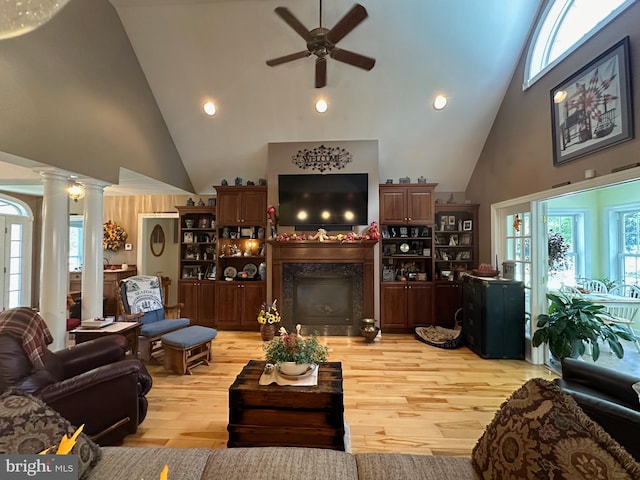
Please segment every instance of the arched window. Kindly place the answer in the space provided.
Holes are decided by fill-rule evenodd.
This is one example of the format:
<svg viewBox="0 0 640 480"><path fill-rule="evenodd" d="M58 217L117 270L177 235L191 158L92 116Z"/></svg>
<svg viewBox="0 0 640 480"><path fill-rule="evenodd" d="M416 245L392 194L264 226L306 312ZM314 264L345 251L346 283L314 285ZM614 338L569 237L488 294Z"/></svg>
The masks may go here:
<svg viewBox="0 0 640 480"><path fill-rule="evenodd" d="M12 201L7 200L0 198L0 214L5 215L15 215L26 216L27 212L25 208L21 205L17 204Z"/></svg>
<svg viewBox="0 0 640 480"><path fill-rule="evenodd" d="M0 310L21 306L31 306L32 232L33 217L32 212L28 205L15 198L0 193L0 249L3 253L0 257Z"/></svg>
<svg viewBox="0 0 640 480"><path fill-rule="evenodd" d="M528 88L553 67L608 23L636 0L550 0L539 20L531 40L526 64L523 88Z"/></svg>

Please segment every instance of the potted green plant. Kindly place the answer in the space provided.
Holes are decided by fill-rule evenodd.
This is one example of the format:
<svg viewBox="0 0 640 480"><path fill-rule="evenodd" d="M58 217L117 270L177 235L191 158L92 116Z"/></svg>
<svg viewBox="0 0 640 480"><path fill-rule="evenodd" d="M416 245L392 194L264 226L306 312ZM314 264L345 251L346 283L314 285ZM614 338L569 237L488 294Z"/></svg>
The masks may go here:
<svg viewBox="0 0 640 480"><path fill-rule="evenodd" d="M288 375L298 375L305 371L311 366L326 362L328 355L328 347L321 345L315 335L304 337L300 334L300 327L298 324L296 333L288 333L284 327L280 327L280 336L263 345L266 362L277 365L282 372Z"/></svg>
<svg viewBox="0 0 640 480"><path fill-rule="evenodd" d="M532 344L536 347L542 344L547 344L550 351L556 359L560 361L567 356L577 358L585 353L587 345L591 345L593 362L597 361L600 355L599 341L607 342L612 352L619 358L624 357L624 350L620 340L633 340L632 334L618 325L608 323L604 305L595 305L583 298L547 293L547 298L550 302L548 313L538 315L537 329L533 336Z"/></svg>

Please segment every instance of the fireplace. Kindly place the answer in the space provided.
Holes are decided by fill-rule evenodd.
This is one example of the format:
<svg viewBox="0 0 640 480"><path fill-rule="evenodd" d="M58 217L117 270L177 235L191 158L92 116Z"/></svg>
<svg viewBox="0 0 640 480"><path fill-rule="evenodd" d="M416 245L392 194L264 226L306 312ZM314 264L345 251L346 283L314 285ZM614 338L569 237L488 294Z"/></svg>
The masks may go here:
<svg viewBox="0 0 640 480"><path fill-rule="evenodd" d="M299 323L305 327L303 333L317 331L324 334L343 335L351 334L354 327L358 332L360 321L363 317L363 270L361 264L325 263L286 263L283 267L282 313L286 323L295 324Z"/></svg>
<svg viewBox="0 0 640 480"><path fill-rule="evenodd" d="M271 241L270 245L272 249L272 297L278 299L281 309L283 325L290 331L298 323L302 325L302 333L307 334L316 332L321 335L359 335L361 318L373 317L373 247L376 242L369 241L348 243L328 242L281 242Z"/></svg>

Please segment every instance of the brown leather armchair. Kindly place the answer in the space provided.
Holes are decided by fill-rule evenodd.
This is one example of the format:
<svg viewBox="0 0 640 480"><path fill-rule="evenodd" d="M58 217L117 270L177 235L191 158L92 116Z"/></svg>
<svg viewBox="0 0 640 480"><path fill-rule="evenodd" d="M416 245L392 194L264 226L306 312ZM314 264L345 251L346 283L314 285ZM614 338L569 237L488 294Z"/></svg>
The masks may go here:
<svg viewBox="0 0 640 480"><path fill-rule="evenodd" d="M136 432L138 426L146 416L147 400L145 396L151 388L152 380L141 360L124 355L128 344L122 335L110 335L76 345L57 352L52 352L45 348L43 352L43 366L35 367L24 349L22 340L13 335L0 334L0 392L12 387L36 395L76 426L85 425L84 432L101 445L111 445L119 443L125 436Z"/></svg>

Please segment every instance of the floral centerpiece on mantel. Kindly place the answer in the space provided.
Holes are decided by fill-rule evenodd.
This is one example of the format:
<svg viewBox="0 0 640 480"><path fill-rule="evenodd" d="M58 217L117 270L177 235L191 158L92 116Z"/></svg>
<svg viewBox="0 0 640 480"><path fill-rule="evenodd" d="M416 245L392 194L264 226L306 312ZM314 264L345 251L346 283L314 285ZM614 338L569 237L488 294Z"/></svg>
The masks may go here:
<svg viewBox="0 0 640 480"><path fill-rule="evenodd" d="M263 341L268 341L274 339L276 324L279 324L281 320L281 316L277 309L277 299L274 299L271 304L263 303L257 318L257 320L260 325L260 331Z"/></svg>
<svg viewBox="0 0 640 480"><path fill-rule="evenodd" d="M295 369L296 367L287 364L299 365L298 370L304 371L307 367L319 364L327 361L329 350L327 346L321 345L315 335L304 337L300 334L300 325L296 325L296 333L288 333L284 327L280 327L280 336L275 338L263 346L266 362L271 364L278 365L283 372L286 373L282 368L289 366Z"/></svg>

